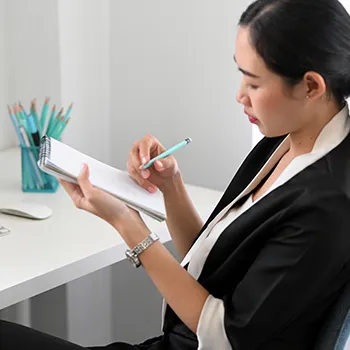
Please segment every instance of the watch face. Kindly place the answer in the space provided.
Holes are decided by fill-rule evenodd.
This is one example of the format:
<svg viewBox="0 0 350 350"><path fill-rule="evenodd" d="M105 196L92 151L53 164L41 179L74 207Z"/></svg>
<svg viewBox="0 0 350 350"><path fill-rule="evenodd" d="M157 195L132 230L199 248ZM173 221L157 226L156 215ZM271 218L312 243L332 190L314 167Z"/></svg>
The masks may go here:
<svg viewBox="0 0 350 350"><path fill-rule="evenodd" d="M139 267L140 265L139 259L135 256L134 255L131 251L132 250L127 250L125 253L125 254L127 258L132 264L135 267Z"/></svg>

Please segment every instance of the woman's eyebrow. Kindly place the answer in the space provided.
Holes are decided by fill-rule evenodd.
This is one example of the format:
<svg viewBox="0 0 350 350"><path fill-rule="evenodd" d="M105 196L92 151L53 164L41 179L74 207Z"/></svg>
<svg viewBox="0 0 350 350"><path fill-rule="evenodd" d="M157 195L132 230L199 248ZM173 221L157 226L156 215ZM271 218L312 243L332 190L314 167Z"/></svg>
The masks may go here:
<svg viewBox="0 0 350 350"><path fill-rule="evenodd" d="M260 77L243 69L238 67L239 71L241 71L244 75L254 78L260 78ZM235 56L233 56L234 61L237 63Z"/></svg>

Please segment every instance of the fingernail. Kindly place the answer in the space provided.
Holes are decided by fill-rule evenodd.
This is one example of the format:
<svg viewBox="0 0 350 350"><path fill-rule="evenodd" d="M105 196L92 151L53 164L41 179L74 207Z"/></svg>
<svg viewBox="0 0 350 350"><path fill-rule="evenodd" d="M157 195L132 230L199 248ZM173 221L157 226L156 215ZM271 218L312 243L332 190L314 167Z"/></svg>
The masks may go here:
<svg viewBox="0 0 350 350"><path fill-rule="evenodd" d="M141 158L143 164L146 164L147 160L145 156L143 158L142 156L142 160Z"/></svg>
<svg viewBox="0 0 350 350"><path fill-rule="evenodd" d="M149 192L151 193L155 192L156 188L151 186L149 186L148 189Z"/></svg>
<svg viewBox="0 0 350 350"><path fill-rule="evenodd" d="M80 172L83 172L85 170L85 166L87 165L83 164L82 163L80 170Z"/></svg>
<svg viewBox="0 0 350 350"><path fill-rule="evenodd" d="M163 168L163 166L162 162L158 161L157 160L157 165L160 170L164 169Z"/></svg>
<svg viewBox="0 0 350 350"><path fill-rule="evenodd" d="M143 178L147 178L148 177L148 173L147 170L141 170L141 175Z"/></svg>

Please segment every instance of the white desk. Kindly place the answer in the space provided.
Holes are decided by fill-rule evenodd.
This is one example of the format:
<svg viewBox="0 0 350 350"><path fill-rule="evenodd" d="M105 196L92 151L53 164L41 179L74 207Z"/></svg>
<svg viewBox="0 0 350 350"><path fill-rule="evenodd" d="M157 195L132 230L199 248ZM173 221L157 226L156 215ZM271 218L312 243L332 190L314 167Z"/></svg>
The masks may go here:
<svg viewBox="0 0 350 350"><path fill-rule="evenodd" d="M10 229L11 233L0 238L0 310L16 303L24 300L120 261L124 259L126 246L117 232L109 225L100 219L90 214L75 208L69 197L60 187L55 194L22 193L21 188L20 171L20 154L18 149L10 149L0 153L0 204L9 200L29 200L45 204L53 210L53 214L51 218L41 221L37 221L0 214L0 224ZM199 212L203 218L207 217L221 196L221 192L193 186L187 186L190 195ZM147 217L145 220L150 228L160 235L162 243L171 239L164 223L161 224Z"/></svg>

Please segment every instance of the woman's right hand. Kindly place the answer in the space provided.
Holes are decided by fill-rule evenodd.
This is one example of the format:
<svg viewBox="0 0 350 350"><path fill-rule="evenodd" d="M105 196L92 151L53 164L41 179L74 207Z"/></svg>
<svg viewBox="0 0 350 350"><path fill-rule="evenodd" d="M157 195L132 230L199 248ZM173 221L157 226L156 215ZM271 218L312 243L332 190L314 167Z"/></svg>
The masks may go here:
<svg viewBox="0 0 350 350"><path fill-rule="evenodd" d="M153 135L146 135L139 141L134 142L127 161L127 169L130 176L141 186L151 193L154 193L159 187L160 191L167 183L171 182L179 171L178 165L176 159L171 155L155 161L151 166L146 169L142 169L142 165L148 163L150 159L152 159L167 150Z"/></svg>

